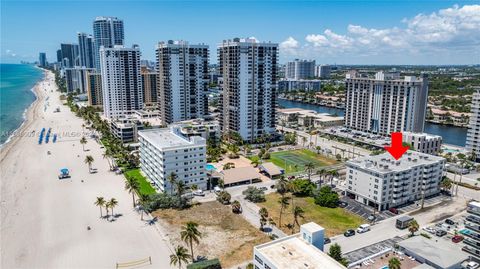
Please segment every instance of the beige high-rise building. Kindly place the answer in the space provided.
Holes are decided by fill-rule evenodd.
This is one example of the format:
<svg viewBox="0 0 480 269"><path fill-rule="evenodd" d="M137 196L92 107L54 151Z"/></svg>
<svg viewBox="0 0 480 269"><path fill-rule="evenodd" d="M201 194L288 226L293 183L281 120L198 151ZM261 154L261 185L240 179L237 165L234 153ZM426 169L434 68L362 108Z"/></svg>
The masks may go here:
<svg viewBox="0 0 480 269"><path fill-rule="evenodd" d="M100 107L100 109L103 105L102 86L101 75L100 73L92 72L88 72L87 75L86 92L87 90L88 102L89 106Z"/></svg>
<svg viewBox="0 0 480 269"><path fill-rule="evenodd" d="M157 95L158 94L157 87L157 79L158 75L156 71L148 69L146 66L142 66L141 69L142 82L143 96L144 108L149 109L157 109L158 102Z"/></svg>

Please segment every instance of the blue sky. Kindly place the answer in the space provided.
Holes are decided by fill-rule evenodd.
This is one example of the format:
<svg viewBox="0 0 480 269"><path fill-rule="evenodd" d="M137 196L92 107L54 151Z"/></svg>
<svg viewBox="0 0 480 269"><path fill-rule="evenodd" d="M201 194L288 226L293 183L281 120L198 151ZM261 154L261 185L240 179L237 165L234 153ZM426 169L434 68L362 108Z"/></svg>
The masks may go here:
<svg viewBox="0 0 480 269"><path fill-rule="evenodd" d="M134 43L140 45L143 58L153 60L155 44L160 40L181 39L194 43L205 43L210 45L211 63L216 62L216 45L224 39L236 37L254 37L260 40L280 43L280 58L282 62L295 58L315 59L318 63L359 64L478 64L480 56L480 6L478 1L322 1L98 1L42 1L2 0L1 17L1 62L35 61L39 51L45 51L49 60L55 60L55 52L61 42L76 42L76 31L92 33L92 21L97 16L115 16L124 20L126 41L128 46Z"/></svg>

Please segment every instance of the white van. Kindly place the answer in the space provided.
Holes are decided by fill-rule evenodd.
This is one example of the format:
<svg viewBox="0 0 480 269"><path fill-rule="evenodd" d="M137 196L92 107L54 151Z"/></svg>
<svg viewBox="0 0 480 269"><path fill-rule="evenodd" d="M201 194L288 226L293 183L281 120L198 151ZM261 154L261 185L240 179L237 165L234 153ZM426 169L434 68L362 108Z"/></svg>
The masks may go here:
<svg viewBox="0 0 480 269"><path fill-rule="evenodd" d="M357 229L357 233L362 233L366 232L370 230L370 225L368 224L364 224L360 225Z"/></svg>

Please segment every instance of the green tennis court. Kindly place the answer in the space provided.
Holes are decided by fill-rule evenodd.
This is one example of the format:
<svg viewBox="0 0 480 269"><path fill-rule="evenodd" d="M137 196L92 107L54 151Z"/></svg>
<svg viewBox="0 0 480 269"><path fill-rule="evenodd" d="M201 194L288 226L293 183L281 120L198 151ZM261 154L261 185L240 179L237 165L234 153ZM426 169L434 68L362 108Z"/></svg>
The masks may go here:
<svg viewBox="0 0 480 269"><path fill-rule="evenodd" d="M336 163L336 161L332 159L327 158L320 156L313 152L305 149L303 150L299 150L276 152L272 153L270 157L271 162L281 167L288 173L303 171L306 164L310 162L314 163L316 167L328 166Z"/></svg>

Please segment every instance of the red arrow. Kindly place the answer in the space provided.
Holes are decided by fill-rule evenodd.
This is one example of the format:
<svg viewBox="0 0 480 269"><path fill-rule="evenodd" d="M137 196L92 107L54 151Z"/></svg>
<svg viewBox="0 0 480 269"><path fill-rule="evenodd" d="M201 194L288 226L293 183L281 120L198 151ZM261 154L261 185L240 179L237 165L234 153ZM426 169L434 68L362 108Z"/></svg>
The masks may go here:
<svg viewBox="0 0 480 269"><path fill-rule="evenodd" d="M400 159L405 152L410 148L407 146L404 147L402 144L403 136L401 132L393 132L395 133L391 133L391 146L388 146L384 147L396 160Z"/></svg>

